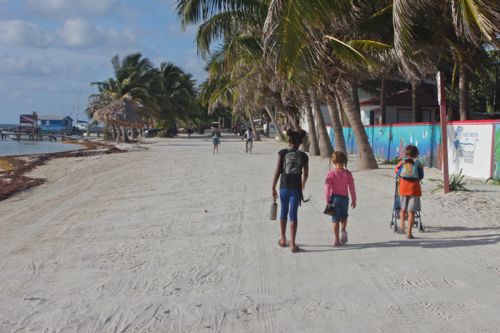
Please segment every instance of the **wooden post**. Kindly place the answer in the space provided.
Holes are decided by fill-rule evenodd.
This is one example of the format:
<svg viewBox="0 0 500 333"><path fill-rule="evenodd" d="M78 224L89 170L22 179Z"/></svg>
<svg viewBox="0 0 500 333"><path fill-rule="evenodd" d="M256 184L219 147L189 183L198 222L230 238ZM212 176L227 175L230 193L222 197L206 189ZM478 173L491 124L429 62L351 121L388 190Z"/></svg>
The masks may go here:
<svg viewBox="0 0 500 333"><path fill-rule="evenodd" d="M448 159L448 155L447 140L448 142L447 133L447 125L446 104L445 85L443 72L437 72L437 78L438 100L440 107L440 117L442 148L442 167L443 175L444 193L450 193L449 180Z"/></svg>

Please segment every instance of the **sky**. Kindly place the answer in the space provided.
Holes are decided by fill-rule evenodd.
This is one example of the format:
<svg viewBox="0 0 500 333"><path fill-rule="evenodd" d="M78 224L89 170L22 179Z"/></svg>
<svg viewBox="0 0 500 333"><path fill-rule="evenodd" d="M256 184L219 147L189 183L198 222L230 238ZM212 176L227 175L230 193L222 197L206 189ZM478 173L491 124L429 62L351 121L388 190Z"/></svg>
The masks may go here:
<svg viewBox="0 0 500 333"><path fill-rule="evenodd" d="M90 86L90 82L105 80L112 76L111 58L117 54L121 56L137 52L148 58L157 66L163 61L175 63L201 83L206 77L203 61L198 57L194 41L196 27L190 26L182 31L179 19L175 16L175 0L0 0L0 123L17 123L21 114L35 112L42 115L68 115L74 118L78 110L78 119L88 120L84 114L88 96L97 90Z"/></svg>

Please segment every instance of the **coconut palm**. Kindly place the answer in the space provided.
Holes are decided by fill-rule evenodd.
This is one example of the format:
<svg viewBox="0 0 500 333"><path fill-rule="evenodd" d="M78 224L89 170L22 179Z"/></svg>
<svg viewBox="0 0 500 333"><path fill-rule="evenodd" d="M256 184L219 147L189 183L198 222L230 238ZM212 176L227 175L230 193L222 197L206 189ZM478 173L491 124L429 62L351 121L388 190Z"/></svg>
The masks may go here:
<svg viewBox="0 0 500 333"><path fill-rule="evenodd" d="M500 6L498 0L424 0L420 1L406 0L393 0L394 44L404 73L410 77L419 79L426 75L421 71L430 68L435 71L436 64L435 60L441 57L432 57L433 52L448 52L458 66L459 85L460 120L468 120L468 89L470 76L478 58L483 56L482 47L485 43L498 44L497 37L500 32Z"/></svg>
<svg viewBox="0 0 500 333"><path fill-rule="evenodd" d="M196 87L196 83L189 74L184 73L184 71L174 64L163 61L158 69L155 70L155 75L149 92L154 98L153 114L156 119L167 123L173 125L176 120L186 120L195 116L199 112L199 108L196 99L197 92Z"/></svg>
<svg viewBox="0 0 500 333"><path fill-rule="evenodd" d="M117 55L113 57L111 61L114 72L114 77L102 82L92 82L91 85L98 87L98 93L90 96L88 110L91 115L99 108L105 107L118 100L126 99L139 106L137 110L143 116L147 115L154 107L151 101L148 89L152 80L153 71L153 67L150 61L139 53L128 55L122 59ZM127 131L125 127L122 127L121 131L125 141L128 141Z"/></svg>
<svg viewBox="0 0 500 333"><path fill-rule="evenodd" d="M302 62L318 67L324 71L323 81L333 88L332 94L338 94L344 109L354 130L355 136L361 155L360 168L365 169L370 169L378 167L361 120L357 101L354 87L356 83L356 75L362 75L377 64L364 54L377 49L386 49L390 47L384 43L363 39L362 33L357 30L357 11L351 1L320 1L311 2L303 0L294 1L290 0L271 1L264 32L266 52L277 59L277 70L292 76ZM335 146L342 147L339 139ZM339 129L341 126L337 124L333 126ZM333 121L339 120L336 116Z"/></svg>

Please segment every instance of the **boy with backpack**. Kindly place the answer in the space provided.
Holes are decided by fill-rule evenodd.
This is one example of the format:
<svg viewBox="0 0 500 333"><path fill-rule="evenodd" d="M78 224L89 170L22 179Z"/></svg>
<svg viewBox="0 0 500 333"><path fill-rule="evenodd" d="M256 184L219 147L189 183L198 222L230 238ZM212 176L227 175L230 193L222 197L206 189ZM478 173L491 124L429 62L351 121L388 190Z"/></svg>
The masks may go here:
<svg viewBox="0 0 500 333"><path fill-rule="evenodd" d="M421 205L420 198L422 194L420 182L424 177L423 163L418 159L419 151L417 147L413 145L408 145L405 149L405 158L396 166L395 171L399 180L399 191L401 206L400 215L401 225L401 229L404 235L405 233L405 216L408 215L408 230L406 234L406 239L413 239L412 230L415 218L415 212L420 211L421 209Z"/></svg>
<svg viewBox="0 0 500 333"><path fill-rule="evenodd" d="M296 244L295 240L298 226L298 217L297 219L298 208L302 199L302 190L304 189L308 176L308 156L299 149L306 135L306 131L297 131L287 130L289 148L283 149L278 152L278 158L273 180L272 189L272 195L275 200L278 196L276 186L279 178L280 180L280 186L279 195L281 207L280 218L280 225L281 237L278 243L279 246L286 247L286 234L287 214L290 220L290 229L291 237L290 248L293 253L298 252L299 248Z"/></svg>

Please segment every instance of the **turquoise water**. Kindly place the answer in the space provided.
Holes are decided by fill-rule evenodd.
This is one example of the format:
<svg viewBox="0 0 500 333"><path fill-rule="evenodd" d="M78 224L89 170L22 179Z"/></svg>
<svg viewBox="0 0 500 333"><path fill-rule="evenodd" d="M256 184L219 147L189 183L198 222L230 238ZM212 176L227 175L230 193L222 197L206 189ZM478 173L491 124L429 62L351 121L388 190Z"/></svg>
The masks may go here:
<svg viewBox="0 0 500 333"><path fill-rule="evenodd" d="M76 144L69 144L53 142L44 141L34 142L23 141L19 142L11 140L5 141L0 141L0 156L24 155L29 154L52 153L69 151L81 149L84 147Z"/></svg>

